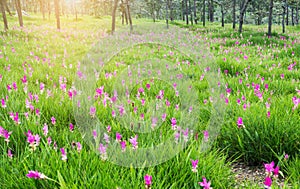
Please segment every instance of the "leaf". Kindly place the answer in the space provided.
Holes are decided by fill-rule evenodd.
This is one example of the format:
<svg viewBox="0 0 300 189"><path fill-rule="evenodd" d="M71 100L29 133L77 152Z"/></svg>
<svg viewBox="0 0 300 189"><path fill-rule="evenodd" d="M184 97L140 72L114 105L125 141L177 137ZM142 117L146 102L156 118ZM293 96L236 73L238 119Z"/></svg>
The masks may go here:
<svg viewBox="0 0 300 189"><path fill-rule="evenodd" d="M67 189L67 186L62 176L59 171L57 171L57 175L60 186L60 189Z"/></svg>

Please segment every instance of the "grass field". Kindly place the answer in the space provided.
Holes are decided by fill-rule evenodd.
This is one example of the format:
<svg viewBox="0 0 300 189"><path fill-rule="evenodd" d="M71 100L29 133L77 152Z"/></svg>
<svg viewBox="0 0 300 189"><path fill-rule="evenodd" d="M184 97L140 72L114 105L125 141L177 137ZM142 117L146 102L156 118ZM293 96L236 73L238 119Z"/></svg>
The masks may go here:
<svg viewBox="0 0 300 189"><path fill-rule="evenodd" d="M24 18L24 28L17 27L17 18L9 17L10 28L9 32L1 32L0 39L0 156L0 188L146 188L151 185L151 188L204 188L197 182L202 182L204 177L210 182L212 188L263 188L266 183L260 182L237 182L231 168L232 162L241 161L250 166L260 166L270 172L266 177L273 179L272 188L300 188L300 181L300 81L300 27L287 27L287 33L282 36L279 26L275 26L273 38L268 38L265 33L266 26L246 26L242 35L232 30L230 24L223 28L216 24L189 27L193 36L214 56L211 60L224 80L223 91L217 100L225 109L220 132L209 150L202 152L198 148L212 136L208 127L212 122L211 118L215 100L211 92L208 74L209 70L199 69L198 64L186 54L171 47L153 43L145 43L123 50L104 63L102 73L95 72L95 84L92 89L95 101L92 106L87 107L87 114L93 121L96 116L103 125L104 135L96 130L86 134L94 138L92 146L85 140L74 113L74 107L79 106L75 100L85 91L79 91L76 87L76 81L82 76L80 70L87 53L93 51L98 42L109 37L107 33L110 27L110 17L98 19L85 16L76 21L72 18L62 17L62 30L56 30L54 20L42 21L40 14ZM197 121L193 126L193 130L180 130L178 126L183 124L185 112L181 110L184 99L175 97L176 86L159 79L146 79L134 87L128 95L129 103L120 105L118 100L123 100L115 92L114 83L128 65L154 58L158 63L173 62L189 77L197 97ZM168 138L172 138L175 132L174 143L181 139L181 134L188 145L174 157L155 166L139 168L132 166L120 166L106 159L106 144L111 143L118 145L117 150L121 151L120 143L124 145L123 150L135 152L134 148L143 148L157 145ZM151 120L154 125L159 123L160 127L149 134L136 132L122 118L125 109L125 115L129 115L138 120ZM161 105L165 118L152 119L149 110L154 103ZM187 28L180 21L171 25L183 31ZM147 20L134 20L134 27L147 23L152 24ZM277 184L276 175L284 182L284 186ZM193 167L191 160L198 160L198 165ZM117 27L127 30L128 26L121 26L119 22ZM33 173L29 175L30 171L37 171L45 175ZM146 175L152 175L150 183ZM275 166L279 166L279 173L276 172ZM267 166L274 160L274 166ZM157 22L153 25L160 25L164 23Z"/></svg>

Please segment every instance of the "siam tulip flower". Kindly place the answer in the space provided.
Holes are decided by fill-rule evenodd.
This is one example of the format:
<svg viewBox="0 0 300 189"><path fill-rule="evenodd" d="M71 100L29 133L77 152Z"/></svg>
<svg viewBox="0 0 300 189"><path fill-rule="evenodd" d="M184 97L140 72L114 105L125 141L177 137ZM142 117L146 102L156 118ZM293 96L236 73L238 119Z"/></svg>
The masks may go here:
<svg viewBox="0 0 300 189"><path fill-rule="evenodd" d="M109 125L108 124L107 128L106 128L108 133L112 132L111 131L111 126Z"/></svg>
<svg viewBox="0 0 300 189"><path fill-rule="evenodd" d="M289 157L289 155L287 154L286 155L285 153L284 158L286 161Z"/></svg>
<svg viewBox="0 0 300 189"><path fill-rule="evenodd" d="M20 124L21 123L19 119L19 115L17 111L13 117L13 119L16 124Z"/></svg>
<svg viewBox="0 0 300 189"><path fill-rule="evenodd" d="M229 99L227 98L225 98L225 104L228 105L229 101Z"/></svg>
<svg viewBox="0 0 300 189"><path fill-rule="evenodd" d="M177 121L176 118L172 117L174 118L171 118L171 123L173 131L174 130L176 130L176 125Z"/></svg>
<svg viewBox="0 0 300 189"><path fill-rule="evenodd" d="M207 130L205 130L204 132L203 130L204 140L206 142L207 142L209 137L209 134Z"/></svg>
<svg viewBox="0 0 300 189"><path fill-rule="evenodd" d="M138 139L138 135L135 135L135 137L131 137L129 140L129 141L132 145L132 146L135 151L138 147L138 143L137 140Z"/></svg>
<svg viewBox="0 0 300 189"><path fill-rule="evenodd" d="M72 133L74 129L74 126L71 122L69 125L69 128Z"/></svg>
<svg viewBox="0 0 300 189"><path fill-rule="evenodd" d="M46 136L48 135L48 126L45 122L43 129L43 133L45 137Z"/></svg>
<svg viewBox="0 0 300 189"><path fill-rule="evenodd" d="M42 94L43 93L45 88L45 84L44 83L40 83L40 93Z"/></svg>
<svg viewBox="0 0 300 189"><path fill-rule="evenodd" d="M7 107L6 104L5 99L2 98L1 100L1 104L2 108L6 108Z"/></svg>
<svg viewBox="0 0 300 189"><path fill-rule="evenodd" d="M90 116L94 118L96 113L96 108L93 106L91 106L90 109L90 114L89 112Z"/></svg>
<svg viewBox="0 0 300 189"><path fill-rule="evenodd" d="M117 142L121 142L122 136L121 134L117 132L116 135L116 140Z"/></svg>
<svg viewBox="0 0 300 189"><path fill-rule="evenodd" d="M268 111L267 114L267 118L270 118L270 111Z"/></svg>
<svg viewBox="0 0 300 189"><path fill-rule="evenodd" d="M38 134L34 135L33 136L31 132L29 129L26 135L27 137L27 143L28 141L29 145L33 151L35 150L38 145L39 147L40 140L40 136Z"/></svg>
<svg viewBox="0 0 300 189"><path fill-rule="evenodd" d="M10 159L11 157L12 159L13 155L10 149L9 148L7 154Z"/></svg>
<svg viewBox="0 0 300 189"><path fill-rule="evenodd" d="M162 121L165 121L167 116L167 114L165 112L162 116Z"/></svg>
<svg viewBox="0 0 300 189"><path fill-rule="evenodd" d="M198 182L199 185L203 187L203 189L212 189L212 187L210 187L211 183L206 181L208 180L204 177L202 177L203 181L202 182Z"/></svg>
<svg viewBox="0 0 300 189"><path fill-rule="evenodd" d="M110 139L109 134L108 136L105 132L104 134L104 139L107 144L110 143Z"/></svg>
<svg viewBox="0 0 300 189"><path fill-rule="evenodd" d="M273 171L274 171L274 167L275 163L273 161L269 164L264 164L265 170L266 170L266 174L270 176Z"/></svg>
<svg viewBox="0 0 300 189"><path fill-rule="evenodd" d="M183 133L184 142L187 142L188 140L189 130L190 129L186 128L187 129L182 131Z"/></svg>
<svg viewBox="0 0 300 189"><path fill-rule="evenodd" d="M112 117L114 117L115 119L116 115L116 114L114 110L112 110Z"/></svg>
<svg viewBox="0 0 300 189"><path fill-rule="evenodd" d="M80 153L82 149L82 146L80 142L78 142L76 143L77 149L77 151Z"/></svg>
<svg viewBox="0 0 300 189"><path fill-rule="evenodd" d="M300 102L300 98L297 98L295 95L292 99L293 103L294 103L294 107L292 109L293 111L299 106Z"/></svg>
<svg viewBox="0 0 300 189"><path fill-rule="evenodd" d="M1 135L5 138L5 142L7 142L7 144L10 142L9 137L10 139L10 135L13 133L11 132L6 131L8 130L4 130L2 127L1 131L2 130L0 134Z"/></svg>
<svg viewBox="0 0 300 189"><path fill-rule="evenodd" d="M122 105L118 107L120 116L123 116L125 113L125 109L123 105Z"/></svg>
<svg viewBox="0 0 300 189"><path fill-rule="evenodd" d="M281 79L284 79L284 74L282 74L280 75Z"/></svg>
<svg viewBox="0 0 300 189"><path fill-rule="evenodd" d="M54 126L56 124L56 120L55 117L51 117L51 121Z"/></svg>
<svg viewBox="0 0 300 189"><path fill-rule="evenodd" d="M52 141L51 137L48 137L47 140L48 145L50 146L52 142Z"/></svg>
<svg viewBox="0 0 300 189"><path fill-rule="evenodd" d="M166 100L166 105L168 108L171 104L168 100L167 98Z"/></svg>
<svg viewBox="0 0 300 189"><path fill-rule="evenodd" d="M8 92L11 92L12 87L10 86L12 85L7 85L7 88Z"/></svg>
<svg viewBox="0 0 300 189"><path fill-rule="evenodd" d="M120 143L122 151L123 152L125 152L126 148L126 141L121 141Z"/></svg>
<svg viewBox="0 0 300 189"><path fill-rule="evenodd" d="M238 128L244 127L243 121L241 117L238 117L237 122Z"/></svg>
<svg viewBox="0 0 300 189"><path fill-rule="evenodd" d="M145 186L145 188L148 189L150 189L152 184L152 176L147 174L144 176Z"/></svg>
<svg viewBox="0 0 300 189"><path fill-rule="evenodd" d="M175 110L177 110L178 112L179 108L179 104L176 104L175 106Z"/></svg>
<svg viewBox="0 0 300 189"><path fill-rule="evenodd" d="M27 76L25 74L22 79L21 77L21 80L24 85L25 84L27 83Z"/></svg>
<svg viewBox="0 0 300 189"><path fill-rule="evenodd" d="M62 156L61 160L66 161L67 161L67 153L65 149L64 148L60 148L60 149Z"/></svg>
<svg viewBox="0 0 300 189"><path fill-rule="evenodd" d="M37 171L28 171L30 172L26 175L28 178L41 179L47 179L47 175L46 177L44 174Z"/></svg>
<svg viewBox="0 0 300 189"><path fill-rule="evenodd" d="M237 104L240 105L241 101L240 99L237 99Z"/></svg>
<svg viewBox="0 0 300 189"><path fill-rule="evenodd" d="M264 183L265 189L271 189L272 181L273 180L269 177L266 177Z"/></svg>
<svg viewBox="0 0 300 189"><path fill-rule="evenodd" d="M197 172L198 162L200 160L196 159L198 160L192 160L191 158L192 168L192 172Z"/></svg>
<svg viewBox="0 0 300 189"><path fill-rule="evenodd" d="M106 146L104 146L101 142L98 149L100 153L100 155L102 160L105 161L107 158Z"/></svg>
<svg viewBox="0 0 300 189"><path fill-rule="evenodd" d="M18 87L17 89L17 85L16 82L13 82L12 87L13 85L14 90L17 91Z"/></svg>
<svg viewBox="0 0 300 189"><path fill-rule="evenodd" d="M95 130L93 130L92 133L94 140L96 141L98 136L97 135L97 131Z"/></svg>
<svg viewBox="0 0 300 189"><path fill-rule="evenodd" d="M151 85L147 83L146 86L146 87L149 91L151 87Z"/></svg>
<svg viewBox="0 0 300 189"><path fill-rule="evenodd" d="M179 140L180 134L180 132L176 132L174 136L175 140L176 145L177 144Z"/></svg>
<svg viewBox="0 0 300 189"><path fill-rule="evenodd" d="M278 167L277 165L273 171L274 177L277 178L279 174L279 165Z"/></svg>
<svg viewBox="0 0 300 189"><path fill-rule="evenodd" d="M153 117L152 120L152 124L151 122L152 128L153 128L157 126L158 117L157 119L157 117Z"/></svg>

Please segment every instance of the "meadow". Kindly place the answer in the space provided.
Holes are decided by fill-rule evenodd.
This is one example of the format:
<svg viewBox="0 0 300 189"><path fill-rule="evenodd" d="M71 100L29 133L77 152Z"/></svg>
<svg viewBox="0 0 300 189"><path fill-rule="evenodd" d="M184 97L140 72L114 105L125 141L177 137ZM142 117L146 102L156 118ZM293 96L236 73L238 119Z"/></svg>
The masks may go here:
<svg viewBox="0 0 300 189"><path fill-rule="evenodd" d="M0 188L151 188L300 188L300 66L300 27L287 27L287 34L280 34L280 26L274 26L273 38L267 38L265 26L246 25L242 34L232 30L230 24L222 28L216 24L211 24L206 27L198 26L186 26L180 22L172 23L171 28L185 31L189 30L195 41L184 41L188 43L200 41L203 54L195 60L188 52L179 51L180 48L154 43L143 43L124 49L115 49L115 54L104 61L95 60L100 70L89 70L93 77L87 79L88 86L80 90L82 78L86 76L83 70L87 54L96 54L109 48L112 52L116 46L99 46L99 42L109 39L110 17L96 18L85 16L76 21L72 18L62 17L62 29L58 31L55 27L55 20L43 21L41 15L33 15L24 18L25 28L17 27L17 18L9 17L10 31L0 33L0 167ZM136 85L129 84L126 78L139 79L139 69L133 69L136 62L143 62L149 59L155 60L164 76L165 62L174 62L174 72L167 68L166 75L179 71L190 80L189 85L183 83L183 89L179 89L179 82L168 82L164 79L144 79ZM154 166L143 166L143 162L135 166L129 161L136 156L139 149L155 146L167 140L171 140L168 147L160 153L167 156L176 152L175 143L184 146L172 157L162 157L161 161L154 155L152 161L162 162ZM264 177L255 181L237 180L231 166L236 162L242 162L249 166L261 167L266 173ZM223 79L221 83L210 83L209 72L215 68L217 76ZM155 25L159 28L164 25L163 21L154 24L148 20L134 20L134 28L144 23ZM219 107L223 112L222 117L213 119L215 106ZM101 130L88 127L93 124L96 119L101 120ZM122 157L126 166L116 163L111 154ZM213 133L209 126L221 125L219 132ZM121 31L127 31L129 26L122 26L118 21L117 28ZM211 92L212 88L221 90L218 96ZM139 133L140 126L152 133ZM151 113L155 108L160 117L153 117ZM177 95L176 90L193 90ZM130 88L122 95L115 90L123 91L126 86ZM132 77L127 75L130 64L132 69ZM107 150L110 145L115 146L114 151ZM90 91L93 96L86 96L82 95ZM206 53L210 54L214 57L201 56ZM163 42L169 36L161 36ZM204 152L200 149L204 146L208 147ZM133 156L121 156L128 152ZM200 64L205 65L205 69L196 65ZM188 129L180 128L186 124ZM88 124L84 128L79 124Z"/></svg>

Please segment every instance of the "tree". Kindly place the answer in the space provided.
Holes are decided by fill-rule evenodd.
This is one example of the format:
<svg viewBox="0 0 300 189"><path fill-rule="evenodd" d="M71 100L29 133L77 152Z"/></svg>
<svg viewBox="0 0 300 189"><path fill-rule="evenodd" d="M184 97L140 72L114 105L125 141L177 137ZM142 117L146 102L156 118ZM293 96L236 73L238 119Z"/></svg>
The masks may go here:
<svg viewBox="0 0 300 189"><path fill-rule="evenodd" d="M196 0L193 1L193 5L194 11L193 9L194 13L194 18L195 24L197 24L197 20L198 21L196 12L197 12L196 4Z"/></svg>
<svg viewBox="0 0 300 189"><path fill-rule="evenodd" d="M18 16L19 23L20 27L23 27L23 22L22 13L20 0L15 0L16 8Z"/></svg>
<svg viewBox="0 0 300 189"><path fill-rule="evenodd" d="M127 16L129 21L130 27L130 31L133 31L132 21L131 17L130 10L129 0L126 0L126 6Z"/></svg>
<svg viewBox="0 0 300 189"><path fill-rule="evenodd" d="M5 0L0 0L0 6L2 14L4 25L4 29L5 31L8 30L8 24L6 15L5 10L5 2L6 4Z"/></svg>
<svg viewBox="0 0 300 189"><path fill-rule="evenodd" d="M57 29L60 29L60 15L59 4L59 0L54 0L55 12L57 25Z"/></svg>
<svg viewBox="0 0 300 189"><path fill-rule="evenodd" d="M169 24L168 19L169 21L168 16L168 11L169 5L167 4L169 4L168 0L166 0L165 4L166 2L166 20L167 30L169 28Z"/></svg>
<svg viewBox="0 0 300 189"><path fill-rule="evenodd" d="M189 16L188 4L188 0L185 0L185 8L186 22L187 26L189 24L189 20L188 16Z"/></svg>
<svg viewBox="0 0 300 189"><path fill-rule="evenodd" d="M269 10L269 14L268 29L268 36L270 37L272 34L272 21L273 7L273 0L270 0Z"/></svg>
<svg viewBox="0 0 300 189"><path fill-rule="evenodd" d="M233 12L231 13L233 13L232 17L233 21L233 29L237 28L236 27L236 0L233 0Z"/></svg>
<svg viewBox="0 0 300 189"><path fill-rule="evenodd" d="M114 0L114 4L112 12L112 27L111 34L113 34L115 30L115 22L116 18L115 20L116 16L116 9L117 11L118 0Z"/></svg>
<svg viewBox="0 0 300 189"><path fill-rule="evenodd" d="M287 0L284 0L284 5L282 6L283 10L282 17L282 33L285 33L285 17L287 2Z"/></svg>
<svg viewBox="0 0 300 189"><path fill-rule="evenodd" d="M205 26L205 0L203 0L203 8L202 6L203 10L203 14L202 12L203 16L202 18L203 20L203 26Z"/></svg>
<svg viewBox="0 0 300 189"><path fill-rule="evenodd" d="M240 10L239 23L239 33L243 32L242 31L242 28L244 20L244 16L248 5L251 1L252 0L244 0L244 2L242 4L242 9Z"/></svg>

